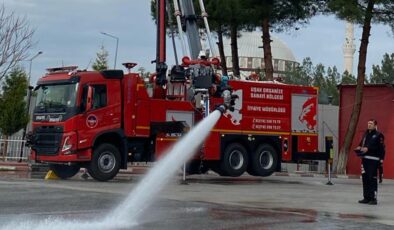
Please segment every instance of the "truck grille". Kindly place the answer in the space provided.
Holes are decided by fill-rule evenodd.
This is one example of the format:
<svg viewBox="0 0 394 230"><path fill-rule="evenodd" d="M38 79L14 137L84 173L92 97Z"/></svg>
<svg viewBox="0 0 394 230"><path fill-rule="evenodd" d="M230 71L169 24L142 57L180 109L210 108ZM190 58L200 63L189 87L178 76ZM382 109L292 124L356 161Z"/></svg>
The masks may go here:
<svg viewBox="0 0 394 230"><path fill-rule="evenodd" d="M34 130L32 140L32 149L35 150L37 155L57 155L58 152L61 144L63 133L63 127L59 126L41 126L43 127L38 127Z"/></svg>

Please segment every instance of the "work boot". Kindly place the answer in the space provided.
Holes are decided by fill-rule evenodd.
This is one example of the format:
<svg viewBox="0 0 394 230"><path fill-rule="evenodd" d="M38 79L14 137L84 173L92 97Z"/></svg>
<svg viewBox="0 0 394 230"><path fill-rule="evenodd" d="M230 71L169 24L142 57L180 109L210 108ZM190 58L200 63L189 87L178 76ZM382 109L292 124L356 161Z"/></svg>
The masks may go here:
<svg viewBox="0 0 394 230"><path fill-rule="evenodd" d="M358 203L365 204L367 204L371 201L369 200L364 198L364 199L358 201Z"/></svg>
<svg viewBox="0 0 394 230"><path fill-rule="evenodd" d="M377 200L375 199L370 201L367 203L370 205L377 205Z"/></svg>

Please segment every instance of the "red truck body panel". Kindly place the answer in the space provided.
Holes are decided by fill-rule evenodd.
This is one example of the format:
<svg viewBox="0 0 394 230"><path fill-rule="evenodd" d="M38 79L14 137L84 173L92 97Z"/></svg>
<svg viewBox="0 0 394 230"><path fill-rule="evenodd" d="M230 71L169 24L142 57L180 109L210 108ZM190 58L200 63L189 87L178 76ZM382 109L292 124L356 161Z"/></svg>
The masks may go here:
<svg viewBox="0 0 394 230"><path fill-rule="evenodd" d="M242 103L238 106L238 111L234 113L226 112L213 129L213 133L221 134L219 133L236 133L248 135L275 135L280 136L283 140L287 139L290 146L292 145L291 135L300 135L302 140L305 139L311 140L305 143L299 141L297 150L300 152L317 152L318 143L316 129L317 131L317 88L290 85L274 83L246 81L231 81L230 84L236 94L242 95L241 99ZM290 147L287 151L282 151L282 161L290 161L292 158L292 152ZM218 137L213 134L207 142L217 146ZM311 100L310 109L305 110L303 107L307 104L307 100ZM219 151L214 147L207 144L209 148ZM306 100L296 101L300 96ZM211 137L217 140L209 140Z"/></svg>

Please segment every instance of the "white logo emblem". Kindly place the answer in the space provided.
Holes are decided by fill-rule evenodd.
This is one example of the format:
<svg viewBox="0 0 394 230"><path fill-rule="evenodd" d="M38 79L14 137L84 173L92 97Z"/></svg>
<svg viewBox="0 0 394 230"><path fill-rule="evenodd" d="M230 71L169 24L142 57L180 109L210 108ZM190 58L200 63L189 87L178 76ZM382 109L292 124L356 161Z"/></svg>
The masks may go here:
<svg viewBox="0 0 394 230"><path fill-rule="evenodd" d="M240 90L233 91L232 95L236 95L239 97L234 100L234 111L226 110L227 111L223 114L225 117L230 119L233 125L240 125L240 123L242 119L242 115L240 112L242 108L242 97L243 93L241 88Z"/></svg>

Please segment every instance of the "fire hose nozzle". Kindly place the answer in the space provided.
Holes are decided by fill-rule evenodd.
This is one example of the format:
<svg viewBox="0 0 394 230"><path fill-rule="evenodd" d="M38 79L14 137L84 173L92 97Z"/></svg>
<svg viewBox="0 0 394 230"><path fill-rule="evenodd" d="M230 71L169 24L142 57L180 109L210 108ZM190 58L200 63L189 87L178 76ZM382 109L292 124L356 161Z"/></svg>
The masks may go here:
<svg viewBox="0 0 394 230"><path fill-rule="evenodd" d="M227 109L225 105L220 105L216 106L215 110L217 110L221 112L222 114L225 113L225 112Z"/></svg>

